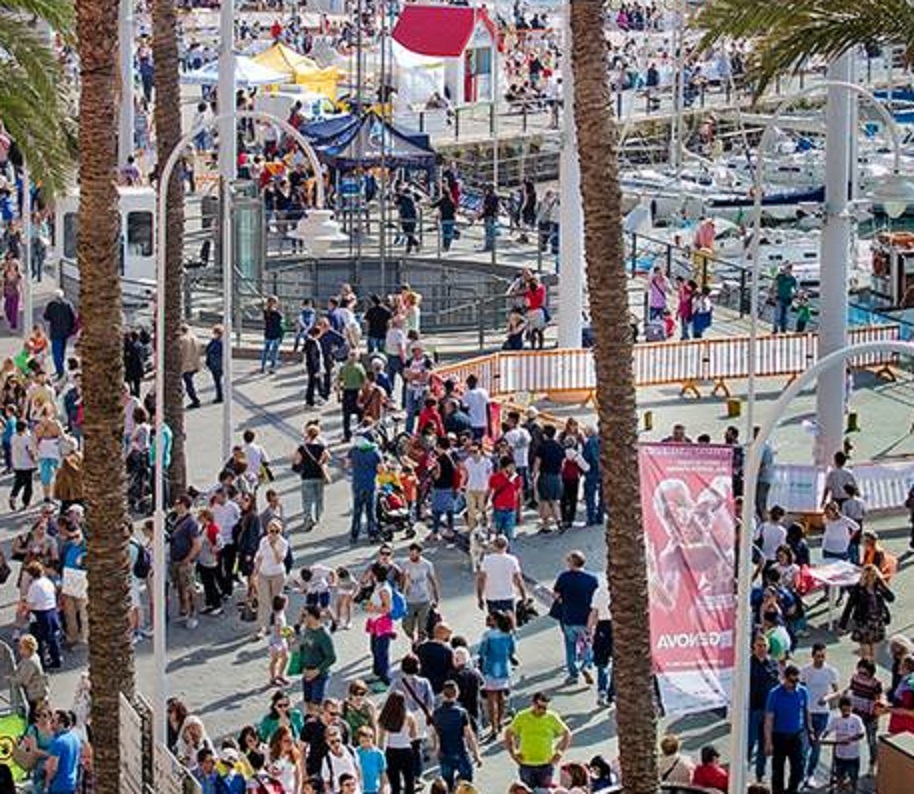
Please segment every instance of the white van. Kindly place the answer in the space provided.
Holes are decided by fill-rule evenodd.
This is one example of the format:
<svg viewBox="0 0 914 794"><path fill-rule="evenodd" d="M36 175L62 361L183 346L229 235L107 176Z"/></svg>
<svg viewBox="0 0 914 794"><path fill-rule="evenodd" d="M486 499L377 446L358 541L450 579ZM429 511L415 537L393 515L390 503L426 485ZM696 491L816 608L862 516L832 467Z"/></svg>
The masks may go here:
<svg viewBox="0 0 914 794"><path fill-rule="evenodd" d="M155 292L156 284L155 232L156 192L150 187L132 187L118 186L120 258L120 272L125 303L147 302ZM77 251L79 190L73 189L56 202L55 223L55 240L60 271L60 284L69 297L78 299L79 281L79 270L77 262Z"/></svg>

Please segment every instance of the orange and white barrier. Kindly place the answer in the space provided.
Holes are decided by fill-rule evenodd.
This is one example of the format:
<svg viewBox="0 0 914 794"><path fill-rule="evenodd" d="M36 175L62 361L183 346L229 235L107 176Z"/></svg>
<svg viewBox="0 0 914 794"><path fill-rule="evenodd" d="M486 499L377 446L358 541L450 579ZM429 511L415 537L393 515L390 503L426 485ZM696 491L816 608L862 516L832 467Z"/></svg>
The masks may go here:
<svg viewBox="0 0 914 794"><path fill-rule="evenodd" d="M452 379L462 385L470 374L476 374L480 385L493 396L548 392L553 394L586 393L596 390L596 379L592 351L583 349L553 349L532 351L503 351L438 368L435 373L438 380ZM701 397L698 385L703 382L713 383L711 394L729 395L728 380L748 378L749 372L749 336L638 344L633 349L633 368L636 387L679 384L683 395L690 393ZM757 338L757 375L761 377L787 376L793 378L813 364L818 357L818 337L815 333L770 335ZM894 341L900 339L900 329L896 324L851 328L848 332L848 342L852 344L873 341ZM851 360L852 368L878 368L878 374L894 379L891 367L897 363L898 354L874 352Z"/></svg>

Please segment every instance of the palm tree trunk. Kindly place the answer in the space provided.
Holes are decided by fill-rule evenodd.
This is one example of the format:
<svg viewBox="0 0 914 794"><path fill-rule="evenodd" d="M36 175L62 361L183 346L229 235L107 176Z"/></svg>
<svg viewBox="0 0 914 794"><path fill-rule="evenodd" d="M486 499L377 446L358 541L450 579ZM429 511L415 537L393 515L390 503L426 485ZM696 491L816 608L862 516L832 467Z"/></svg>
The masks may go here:
<svg viewBox="0 0 914 794"><path fill-rule="evenodd" d="M620 763L626 794L656 794L658 787L656 715L650 705L653 687L648 595L645 553L640 502L636 400L632 366L633 349L626 292L620 187L618 182L617 132L612 113L603 4L592 0L573 0L570 7L575 120L581 176L587 276L595 342L594 348L604 492L608 515L606 544L612 555L607 565L613 607L615 655L614 659Z"/></svg>
<svg viewBox="0 0 914 794"><path fill-rule="evenodd" d="M182 305L184 210L183 183L180 163L175 169L168 185L166 218L158 220L167 224L167 246L165 260L165 392L164 396L165 420L174 433L171 464L168 474L172 496L182 493L186 486L186 466L184 428L184 400L181 370L180 327L182 319ZM157 161L162 167L182 136L177 28L174 0L154 0L152 11L153 23L153 55L155 66L155 125L157 141Z"/></svg>
<svg viewBox="0 0 914 794"><path fill-rule="evenodd" d="M118 384L123 383L121 292L118 253L118 198L116 190L117 140L112 131L117 129L117 0L78 0L76 7L81 80L79 123L80 232L78 242L78 260L80 272L80 305L83 321L81 347L83 375L85 458L84 472L88 511L87 522L95 530L88 533L89 657L93 693L91 711L98 794L115 794L119 788L119 693L133 697L134 659L129 629L130 611L128 537L123 446L123 409Z"/></svg>

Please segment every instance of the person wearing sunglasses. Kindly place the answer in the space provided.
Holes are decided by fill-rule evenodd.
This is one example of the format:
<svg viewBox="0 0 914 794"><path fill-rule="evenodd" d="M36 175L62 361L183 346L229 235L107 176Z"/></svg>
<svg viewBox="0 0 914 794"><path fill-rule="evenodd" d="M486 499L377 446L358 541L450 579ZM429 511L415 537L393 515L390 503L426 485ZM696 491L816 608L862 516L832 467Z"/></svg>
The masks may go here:
<svg viewBox="0 0 914 794"><path fill-rule="evenodd" d="M269 712L261 721L258 727L258 733L265 743L270 743L278 728L285 726L289 728L293 737L298 740L301 736L304 725L304 717L300 710L292 707L289 695L280 689L278 689L272 694Z"/></svg>
<svg viewBox="0 0 914 794"><path fill-rule="evenodd" d="M321 771L325 794L359 794L361 787L361 769L354 748L344 743L341 731L335 727L328 729L326 734L327 752L324 758ZM355 782L355 787L344 788L343 783Z"/></svg>
<svg viewBox="0 0 914 794"><path fill-rule="evenodd" d="M800 684L800 669L789 663L784 670L783 682L769 691L766 704L764 729L765 741L765 754L772 757L772 790L774 794L796 794L803 780L806 736L815 739L809 708L809 699L806 687ZM786 789L784 784L785 765L789 760L790 774Z"/></svg>

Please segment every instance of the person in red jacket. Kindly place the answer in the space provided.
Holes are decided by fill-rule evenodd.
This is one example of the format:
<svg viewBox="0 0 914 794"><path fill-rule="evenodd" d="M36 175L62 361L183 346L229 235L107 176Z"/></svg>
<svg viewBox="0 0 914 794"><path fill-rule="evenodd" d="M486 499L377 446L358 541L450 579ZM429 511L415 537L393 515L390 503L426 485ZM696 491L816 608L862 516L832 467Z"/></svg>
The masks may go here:
<svg viewBox="0 0 914 794"><path fill-rule="evenodd" d="M433 397L428 397L425 401L424 408L420 411L418 419L418 433L421 435L429 425L435 428L436 439L446 435L442 417L439 410L437 400Z"/></svg>
<svg viewBox="0 0 914 794"><path fill-rule="evenodd" d="M721 791L725 794L728 790L729 780L728 771L720 763L720 754L713 745L707 745L701 749L701 762L694 770L692 781L693 785Z"/></svg>

